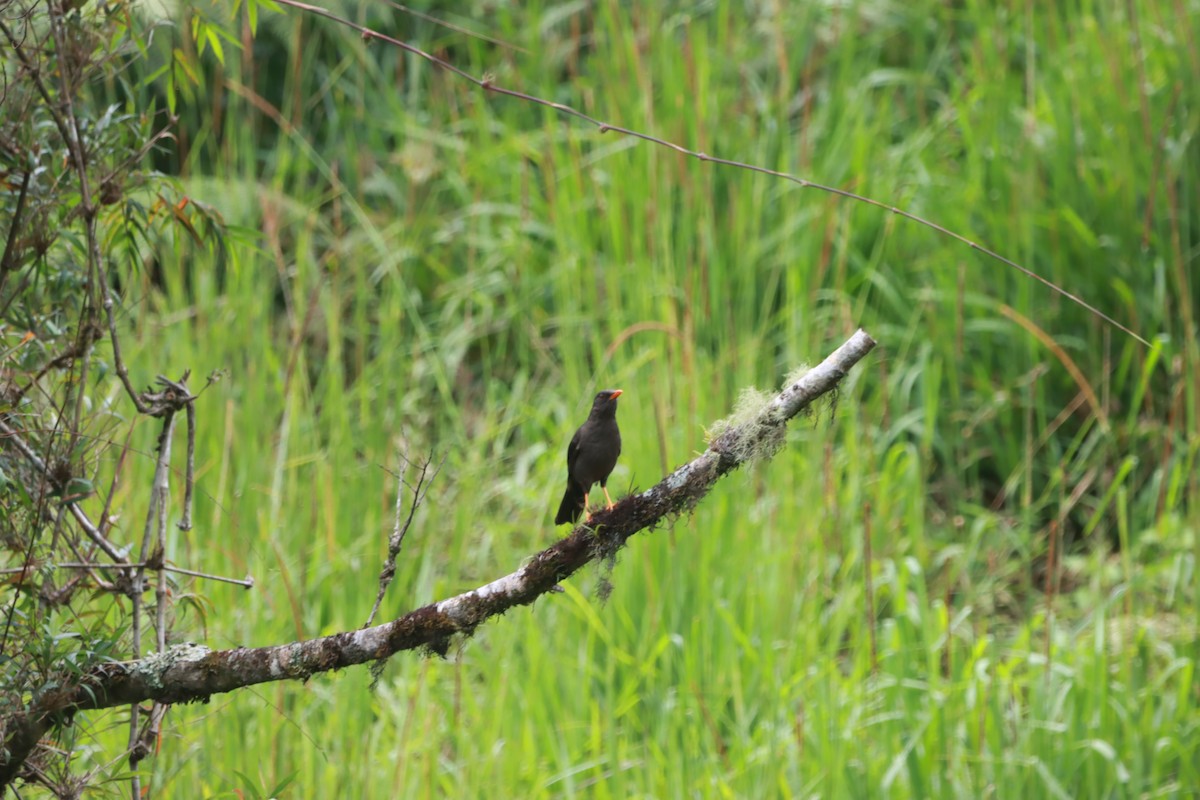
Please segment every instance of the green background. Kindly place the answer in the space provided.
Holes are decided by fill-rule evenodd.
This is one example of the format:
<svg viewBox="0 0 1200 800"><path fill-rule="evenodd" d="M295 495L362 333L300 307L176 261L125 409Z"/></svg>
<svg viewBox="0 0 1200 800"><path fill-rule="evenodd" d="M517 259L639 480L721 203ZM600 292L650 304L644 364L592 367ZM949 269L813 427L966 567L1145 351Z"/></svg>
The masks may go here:
<svg viewBox="0 0 1200 800"><path fill-rule="evenodd" d="M1095 304L1152 342L1146 347L996 260L880 209L604 132L527 102L488 94L410 54L309 14L261 10L255 36L243 12L193 81L177 84L178 142L158 162L233 229L223 253L171 241L128 290L121 317L136 385L159 373L228 371L198 402L196 530L170 543L178 564L257 581L252 591L210 582L181 585L175 636L219 648L273 644L362 626L372 603L392 521L399 453L433 453L445 463L404 545L383 618L495 579L564 533L550 523L563 486L565 446L597 388L620 388L624 453L609 487L642 489L705 447L705 428L731 412L742 387L775 388L795 366L817 362L860 324L881 343L817 417L797 424L775 461L730 475L693 514L631 542L612 571L613 595L600 603L594 567L567 582L564 591L493 621L444 659L395 656L372 692L367 668L264 686L173 709L147 784L166 797L280 797L1190 797L1200 789L1196 468L1200 374L1196 342L1200 80L1200 15L1193 2L863 2L463 3L426 9L495 43L374 3L330 3L330 9L441 56L471 74L706 153L776 169L904 208L997 251ZM138 537L153 460L135 458L121 484L128 537ZM193 48L187 15L229 12L174 10L154 52ZM149 452L156 426L140 424L134 442ZM125 736L119 714L90 723ZM1046 575L1052 530L1061 558Z"/></svg>

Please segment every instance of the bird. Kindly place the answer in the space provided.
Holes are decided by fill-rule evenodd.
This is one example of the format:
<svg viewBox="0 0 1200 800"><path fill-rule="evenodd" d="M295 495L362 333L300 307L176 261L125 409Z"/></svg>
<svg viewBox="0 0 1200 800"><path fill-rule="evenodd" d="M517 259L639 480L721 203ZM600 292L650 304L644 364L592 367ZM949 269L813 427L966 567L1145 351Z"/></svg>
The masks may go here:
<svg viewBox="0 0 1200 800"><path fill-rule="evenodd" d="M600 484L610 510L614 505L606 489L607 480L614 468L621 451L621 436L616 419L617 399L624 391L619 389L602 390L595 396L589 416L574 434L567 451L567 485L555 518L556 526L565 522L575 523L588 508L588 495L595 482Z"/></svg>

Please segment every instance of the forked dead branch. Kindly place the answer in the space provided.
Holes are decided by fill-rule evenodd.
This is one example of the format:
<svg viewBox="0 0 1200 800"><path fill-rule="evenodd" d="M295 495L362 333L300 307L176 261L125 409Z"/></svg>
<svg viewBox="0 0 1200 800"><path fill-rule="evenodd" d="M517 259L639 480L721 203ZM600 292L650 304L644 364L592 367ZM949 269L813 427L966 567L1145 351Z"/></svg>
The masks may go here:
<svg viewBox="0 0 1200 800"><path fill-rule="evenodd" d="M838 387L849 371L875 347L875 341L860 329L821 363L789 383L752 418L726 427L701 455L670 473L649 489L622 499L612 509L602 510L563 539L535 555L514 572L468 592L422 607L381 625L283 645L215 651L198 644L181 644L136 660L97 666L78 682L42 694L6 722L4 746L10 757L0 765L0 788L11 782L33 746L51 727L68 721L77 711L152 701L158 705L204 701L213 695L263 683L284 680L306 680L315 674L384 659L403 650L421 649L445 655L455 636L468 636L489 619L518 606L529 604L589 563L612 556L634 535L694 509L720 478L752 460L767 460L775 451L788 422Z"/></svg>

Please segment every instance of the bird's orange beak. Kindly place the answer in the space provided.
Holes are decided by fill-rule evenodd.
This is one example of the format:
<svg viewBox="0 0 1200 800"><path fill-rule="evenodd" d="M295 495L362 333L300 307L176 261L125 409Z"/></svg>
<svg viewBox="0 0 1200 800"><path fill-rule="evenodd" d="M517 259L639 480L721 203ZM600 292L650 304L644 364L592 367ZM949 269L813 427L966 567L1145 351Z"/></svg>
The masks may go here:
<svg viewBox="0 0 1200 800"><path fill-rule="evenodd" d="M614 400L618 398L623 392L623 390L617 389L612 391L612 399Z"/></svg>

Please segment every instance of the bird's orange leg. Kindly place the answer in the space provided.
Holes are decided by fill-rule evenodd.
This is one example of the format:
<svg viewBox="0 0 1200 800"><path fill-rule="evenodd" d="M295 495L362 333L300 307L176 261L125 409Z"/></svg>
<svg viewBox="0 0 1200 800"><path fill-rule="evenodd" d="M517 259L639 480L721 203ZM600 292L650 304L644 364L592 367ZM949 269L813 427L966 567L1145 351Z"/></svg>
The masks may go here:
<svg viewBox="0 0 1200 800"><path fill-rule="evenodd" d="M590 518L591 514L589 512L588 504L589 496L589 492L585 490L584 503L584 507L583 512L586 518Z"/></svg>
<svg viewBox="0 0 1200 800"><path fill-rule="evenodd" d="M607 508L612 509L615 505L608 493L606 487L602 486L603 491L605 495L607 502Z"/></svg>

